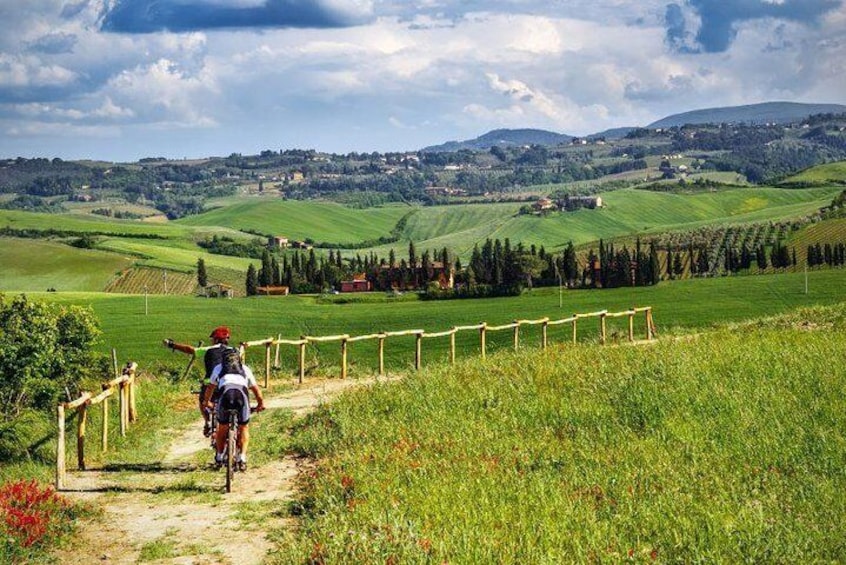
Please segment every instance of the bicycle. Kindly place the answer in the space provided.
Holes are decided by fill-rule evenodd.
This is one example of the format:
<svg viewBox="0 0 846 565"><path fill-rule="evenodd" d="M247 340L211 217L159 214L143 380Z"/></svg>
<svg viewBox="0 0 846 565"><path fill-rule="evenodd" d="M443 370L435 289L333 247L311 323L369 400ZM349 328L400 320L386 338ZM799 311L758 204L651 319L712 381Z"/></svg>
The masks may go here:
<svg viewBox="0 0 846 565"><path fill-rule="evenodd" d="M239 411L236 409L227 409L228 418L230 423L227 432L226 442L224 450L224 456L226 472L225 488L225 492L230 493L234 474L238 470L243 470L236 467L236 463L240 458L240 451L237 446L238 434L240 423ZM251 414L256 412L256 407L250 407Z"/></svg>

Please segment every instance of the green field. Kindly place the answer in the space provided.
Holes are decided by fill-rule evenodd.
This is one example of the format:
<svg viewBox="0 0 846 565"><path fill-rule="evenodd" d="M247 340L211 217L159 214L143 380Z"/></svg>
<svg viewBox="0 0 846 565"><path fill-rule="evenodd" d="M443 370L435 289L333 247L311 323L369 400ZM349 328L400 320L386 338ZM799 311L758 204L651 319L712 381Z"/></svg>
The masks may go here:
<svg viewBox="0 0 846 565"><path fill-rule="evenodd" d="M573 347L541 353L505 354L431 371L393 383L355 392L327 406L296 428L293 441L300 453L317 459L316 467L304 477L304 489L294 508L301 521L299 529L279 531L282 546L272 562L391 563L836 563L846 561L846 475L842 472L846 453L846 369L846 305L826 311L815 310L736 331L725 330L647 347ZM803 321L826 329L818 331L803 330Z"/></svg>
<svg viewBox="0 0 846 565"><path fill-rule="evenodd" d="M118 272L130 266L132 262L131 258L96 250L78 249L65 244L49 241L13 238L4 238L0 247L0 262L3 266L0 278L0 291L28 291L33 290L46 291L49 287L61 291L101 291Z"/></svg>
<svg viewBox="0 0 846 565"><path fill-rule="evenodd" d="M795 190L768 188L745 188L709 193L679 194L627 189L602 194L606 207L600 210L585 210L557 213L544 217L517 214L520 204L472 205L423 208L409 220L405 238L414 240L419 249L448 247L463 257L468 257L473 246L488 237L546 246L546 250L560 250L570 241L577 245L599 240L633 234L688 229L719 223L738 223L793 218L809 214L830 203L840 189L834 188ZM381 246L378 251L384 255L391 246Z"/></svg>
<svg viewBox="0 0 846 565"><path fill-rule="evenodd" d="M21 268L25 274L6 277L2 287L24 290L43 290L51 286L71 290L100 290L116 271L111 262L125 262L129 256L139 266L169 269L185 273L194 272L198 257L204 259L215 280L241 286L250 260L207 253L196 242L217 234L242 239L255 237L236 230L247 229L286 235L292 239L352 243L389 236L399 219L410 212L403 234L397 243L347 253L366 253L373 250L385 258L393 247L398 257L405 257L408 239L415 241L418 250L447 248L466 261L473 247L488 238L510 239L512 243L544 245L548 251L560 251L570 240L578 245L616 237L688 229L714 224L770 221L805 216L828 204L841 188L829 187L809 189L746 188L691 194L678 194L626 189L604 193L605 209L552 214L546 217L517 214L521 204L477 204L413 208L402 206L357 210L326 202L285 201L267 198L233 198L222 200L222 207L175 222L157 223L115 219L77 213L45 214L0 210L0 225L18 229L55 229L109 234L97 237L97 249L115 253L111 261L87 262L88 281L57 286L51 282L52 262L36 262ZM123 235L153 235L159 238L127 237Z"/></svg>
<svg viewBox="0 0 846 565"><path fill-rule="evenodd" d="M607 308L613 311L626 309L634 305L655 307L655 319L660 333L701 328L725 321L745 320L808 305L836 303L844 299L843 290L846 286L846 269L816 271L809 274L809 294L805 296L803 273L687 280L663 283L656 287L563 292L563 308L559 308L558 288L543 288L512 298L441 301L395 301L384 297L380 302L328 304L312 296L264 297L228 300L170 296L149 296L147 316L143 296L96 294L36 294L41 299L92 306L104 331L102 351L115 347L123 359L133 359L146 365L169 355L159 344L166 336L190 344L207 338L209 329L223 323L230 326L237 341L255 340L278 335L292 339L304 334L318 336L345 333L361 335L383 330L421 329L432 332L485 321L491 324L505 324L514 319L561 318ZM414 337L392 338L386 346L390 370L406 369L413 360ZM375 366L375 342L351 344L350 355L353 373L370 374ZM322 363L317 372L338 365L338 344L310 347L311 364ZM425 340L424 365L444 360L448 347L448 338ZM478 337L474 331L459 334L458 347L461 358L478 354ZM492 350L510 347L511 332L505 331L490 335L489 346ZM596 320L583 323L582 338L596 341L598 333ZM283 358L286 377L295 369L294 348L286 348ZM569 340L569 325L550 330L551 341ZM625 319L609 321L609 334L625 334ZM522 338L525 343L540 342L539 329L526 329ZM638 321L638 333L642 333L642 320Z"/></svg>
<svg viewBox="0 0 846 565"><path fill-rule="evenodd" d="M221 226L239 230L251 230L263 233L284 236L292 240L302 240L309 238L318 242L355 243L388 235L401 217L409 211L408 207L396 206L361 210L351 209L331 202L299 201L288 201L266 198L242 199L239 203L215 209L200 215L183 218L175 223L188 226Z"/></svg>
<svg viewBox="0 0 846 565"><path fill-rule="evenodd" d="M814 167L790 177L783 182L787 183L804 183L823 184L836 182L841 183L846 182L846 160L840 162L830 163Z"/></svg>

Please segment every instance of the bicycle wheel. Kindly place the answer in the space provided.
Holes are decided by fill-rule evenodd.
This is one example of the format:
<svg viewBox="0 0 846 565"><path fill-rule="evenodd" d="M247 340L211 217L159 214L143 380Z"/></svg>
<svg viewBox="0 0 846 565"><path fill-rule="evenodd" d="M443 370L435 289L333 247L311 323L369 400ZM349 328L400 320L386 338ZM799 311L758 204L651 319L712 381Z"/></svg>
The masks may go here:
<svg viewBox="0 0 846 565"><path fill-rule="evenodd" d="M237 432L237 426L234 414L230 414L230 423L227 435L227 444L226 448L227 452L226 457L226 491L227 493L231 492L231 488L235 465L236 444Z"/></svg>

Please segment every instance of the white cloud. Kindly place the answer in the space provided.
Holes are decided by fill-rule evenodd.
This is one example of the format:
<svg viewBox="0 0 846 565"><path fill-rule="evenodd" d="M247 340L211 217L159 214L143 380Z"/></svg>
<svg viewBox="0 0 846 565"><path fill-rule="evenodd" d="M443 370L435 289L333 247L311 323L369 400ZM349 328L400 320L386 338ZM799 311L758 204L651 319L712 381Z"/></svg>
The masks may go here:
<svg viewBox="0 0 846 565"><path fill-rule="evenodd" d="M579 0L552 4L535 0L322 1L322 6L360 25L339 29L274 29L132 35L99 32L98 19L107 0L92 1L71 10L63 0L35 0L13 4L0 1L0 111L5 129L23 138L59 124L80 126L79 135L121 132L127 144L145 142L140 130L158 129L157 141L181 156L192 151L178 145L189 128L203 128L203 147L219 147L219 154L248 150L238 145L244 138L267 148L296 143L336 150L410 148L476 135L494 127L540 127L580 135L615 126L642 125L670 113L702 107L779 98L846 103L846 6L827 14L813 31L799 24L759 20L740 22L737 39L725 53L696 55L669 52L663 20L667 0ZM256 6L263 0L203 0L238 7ZM0 153L14 153L18 145L0 140ZM57 153L62 141L41 147ZM158 146L138 153L160 152Z"/></svg>

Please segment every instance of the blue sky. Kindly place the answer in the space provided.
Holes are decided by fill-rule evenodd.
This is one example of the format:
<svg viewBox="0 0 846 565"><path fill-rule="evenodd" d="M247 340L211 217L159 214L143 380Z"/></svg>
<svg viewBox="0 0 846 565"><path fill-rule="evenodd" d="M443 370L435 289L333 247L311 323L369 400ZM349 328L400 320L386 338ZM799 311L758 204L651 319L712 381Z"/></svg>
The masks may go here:
<svg viewBox="0 0 846 565"><path fill-rule="evenodd" d="M0 0L0 157L32 156L132 160L147 156L186 157L255 153L264 149L309 148L333 152L411 150L450 140L472 138L492 129L534 127L580 136L618 126L643 125L669 114L698 108L779 100L846 104L846 7L843 0L569 0L346 0Z"/></svg>

